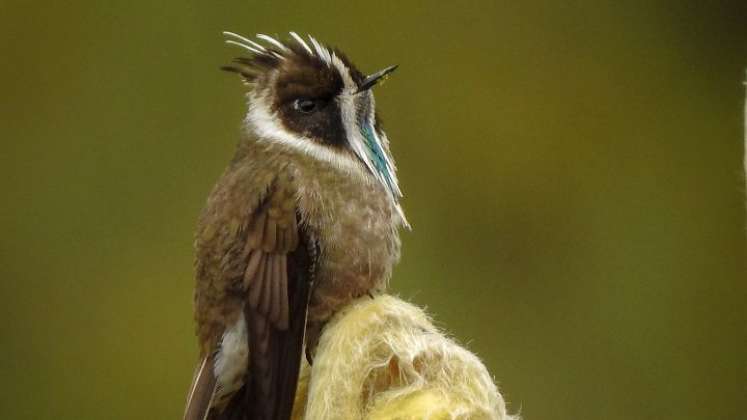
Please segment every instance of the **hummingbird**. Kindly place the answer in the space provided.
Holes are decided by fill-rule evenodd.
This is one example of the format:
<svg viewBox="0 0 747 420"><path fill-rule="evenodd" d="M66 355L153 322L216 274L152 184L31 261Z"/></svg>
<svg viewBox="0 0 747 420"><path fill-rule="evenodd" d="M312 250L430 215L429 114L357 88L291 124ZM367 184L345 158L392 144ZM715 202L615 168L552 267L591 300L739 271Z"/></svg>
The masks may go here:
<svg viewBox="0 0 747 420"><path fill-rule="evenodd" d="M195 277L194 308L200 358L188 396L184 420L223 419L281 420L290 419L302 356L312 363L315 349L325 323L340 309L355 298L384 292L400 253L399 229L409 227L400 203L402 197L388 140L378 117L372 88L397 68L393 65L366 76L339 50L291 31L286 41L260 33L252 39L225 31L226 42L248 52L221 69L238 74L246 87L248 108L235 154L214 187L199 218L195 239Z"/></svg>

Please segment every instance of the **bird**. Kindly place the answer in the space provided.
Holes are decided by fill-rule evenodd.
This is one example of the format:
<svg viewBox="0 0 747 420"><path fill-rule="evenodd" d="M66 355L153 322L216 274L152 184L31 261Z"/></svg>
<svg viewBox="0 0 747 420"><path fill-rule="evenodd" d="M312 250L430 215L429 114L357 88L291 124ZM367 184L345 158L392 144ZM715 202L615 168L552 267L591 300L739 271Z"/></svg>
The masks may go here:
<svg viewBox="0 0 747 420"><path fill-rule="evenodd" d="M247 52L221 69L238 74L246 88L247 108L235 154L210 193L198 221L195 236L195 272L194 315L200 355L187 399L184 420L223 419L284 420L291 416L302 357L313 363L314 353L325 323L339 310L355 299L382 294L386 290L393 268L400 258L400 229L411 229L400 203L402 196L388 139L377 112L372 88L398 68L394 65L365 76L340 50L323 44L311 35L303 37L292 31L285 40L260 33L251 38L224 31L225 42Z"/></svg>

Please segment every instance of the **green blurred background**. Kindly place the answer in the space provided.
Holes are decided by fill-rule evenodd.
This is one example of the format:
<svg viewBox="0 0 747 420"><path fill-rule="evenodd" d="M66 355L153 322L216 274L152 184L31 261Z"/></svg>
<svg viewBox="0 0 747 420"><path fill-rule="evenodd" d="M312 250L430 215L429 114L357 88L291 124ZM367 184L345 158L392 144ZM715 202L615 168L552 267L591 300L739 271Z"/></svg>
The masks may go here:
<svg viewBox="0 0 747 420"><path fill-rule="evenodd" d="M0 419L179 419L196 355L191 311L193 226L206 195L232 154L245 108L242 86L235 76L216 69L241 52L222 43L221 31L283 33L294 29L343 48L367 72L395 63L401 68L376 95L400 169L405 208L415 230L403 234L404 254L392 282L394 292L425 307L459 340L480 355L501 386L512 410L532 419L743 419L747 392L747 288L742 151L744 71L747 66L747 2L521 2L297 2L38 2L3 0L0 4L0 128L1 148L0 325Z"/></svg>

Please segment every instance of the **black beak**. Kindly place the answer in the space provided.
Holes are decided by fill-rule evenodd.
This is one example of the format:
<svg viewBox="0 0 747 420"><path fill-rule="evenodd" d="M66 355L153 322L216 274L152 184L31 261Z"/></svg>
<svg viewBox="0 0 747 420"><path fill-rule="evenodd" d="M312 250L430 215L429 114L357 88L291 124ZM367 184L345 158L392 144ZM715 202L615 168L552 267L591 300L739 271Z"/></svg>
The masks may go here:
<svg viewBox="0 0 747 420"><path fill-rule="evenodd" d="M398 65L393 65L377 72L365 78L365 80L361 83L357 92L358 93L368 90L371 88L388 75L397 69Z"/></svg>

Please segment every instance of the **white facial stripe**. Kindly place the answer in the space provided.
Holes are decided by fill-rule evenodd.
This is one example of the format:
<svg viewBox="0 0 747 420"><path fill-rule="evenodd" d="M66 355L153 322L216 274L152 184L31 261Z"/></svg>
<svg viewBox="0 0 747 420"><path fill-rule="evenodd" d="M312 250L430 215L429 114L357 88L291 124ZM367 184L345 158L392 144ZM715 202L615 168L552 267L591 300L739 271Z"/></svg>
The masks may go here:
<svg viewBox="0 0 747 420"><path fill-rule="evenodd" d="M332 54L332 63L342 77L344 85L343 93L339 97L342 120L350 144L354 151L364 162L372 174L388 189L390 184L374 166L369 154L371 153L366 145L365 140L358 126L355 95L368 95L369 103L369 114L366 118L371 127L375 127L375 101L371 92L357 93L358 85L354 82L347 66L336 56ZM389 174L393 190L393 199L399 208L398 200L402 195L396 175L396 166L385 151L383 155ZM388 140L385 134L380 135L374 131L376 138L382 145L382 151L384 150L383 146L388 146Z"/></svg>
<svg viewBox="0 0 747 420"><path fill-rule="evenodd" d="M324 161L349 174L363 175L359 164L349 157L322 145L311 139L294 134L285 129L279 121L279 117L275 114L270 112L269 104L266 98L253 92L249 99L250 107L246 119L246 124L252 128L260 141L280 143L289 148L311 156L318 160Z"/></svg>
<svg viewBox="0 0 747 420"><path fill-rule="evenodd" d="M357 91L358 87L352 78L350 71L343 61L338 57L334 53L331 56L331 63L338 72L342 78L344 87L343 90L343 94L347 93L349 97Z"/></svg>
<svg viewBox="0 0 747 420"><path fill-rule="evenodd" d="M396 174L396 170L397 170L396 166L393 161L391 161L390 157L385 152L384 157L385 157L387 166L390 168L390 175L394 185L393 185L395 189L395 193L398 197L402 197L403 195L398 185L398 180ZM389 142L385 132L382 131L382 135L380 137L382 144L389 148Z"/></svg>

